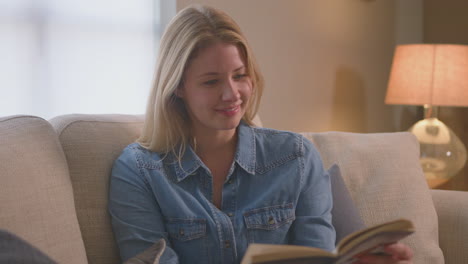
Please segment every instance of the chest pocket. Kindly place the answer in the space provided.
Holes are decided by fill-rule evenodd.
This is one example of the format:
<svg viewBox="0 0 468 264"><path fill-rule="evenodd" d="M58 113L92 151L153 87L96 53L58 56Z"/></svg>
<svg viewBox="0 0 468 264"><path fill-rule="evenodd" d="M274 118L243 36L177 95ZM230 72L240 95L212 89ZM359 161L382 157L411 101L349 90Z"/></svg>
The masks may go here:
<svg viewBox="0 0 468 264"><path fill-rule="evenodd" d="M207 239L207 221L204 219L179 219L170 218L166 220L165 226L169 237L170 245L179 256L180 263L212 263L208 252ZM199 262L193 262L194 258Z"/></svg>
<svg viewBox="0 0 468 264"><path fill-rule="evenodd" d="M295 211L291 202L290 204L259 208L244 213L244 219L247 229L249 242L262 243L281 243L287 240L287 234L292 223L295 219Z"/></svg>
<svg viewBox="0 0 468 264"><path fill-rule="evenodd" d="M169 234L170 238L181 241L188 241L206 236L206 219L167 219L166 226L167 231Z"/></svg>

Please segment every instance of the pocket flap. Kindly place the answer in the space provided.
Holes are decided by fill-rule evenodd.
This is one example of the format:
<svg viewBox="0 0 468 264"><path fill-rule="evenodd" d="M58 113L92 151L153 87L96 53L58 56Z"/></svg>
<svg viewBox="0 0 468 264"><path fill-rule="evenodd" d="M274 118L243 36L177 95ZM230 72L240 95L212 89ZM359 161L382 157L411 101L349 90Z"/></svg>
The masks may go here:
<svg viewBox="0 0 468 264"><path fill-rule="evenodd" d="M255 209L244 213L244 218L246 225L248 229L256 229L273 230L287 223L289 223L295 220L295 211L292 203L288 203L290 204L266 207Z"/></svg>
<svg viewBox="0 0 468 264"><path fill-rule="evenodd" d="M206 236L206 219L167 219L166 226L167 231L171 237L182 241L186 241Z"/></svg>

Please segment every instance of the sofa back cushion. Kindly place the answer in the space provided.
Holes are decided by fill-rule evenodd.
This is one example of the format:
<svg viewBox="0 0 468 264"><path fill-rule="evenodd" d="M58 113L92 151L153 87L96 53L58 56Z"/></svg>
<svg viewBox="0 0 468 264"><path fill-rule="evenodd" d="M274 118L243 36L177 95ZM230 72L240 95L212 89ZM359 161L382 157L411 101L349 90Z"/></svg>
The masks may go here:
<svg viewBox="0 0 468 264"><path fill-rule="evenodd" d="M114 161L120 154L124 147L135 141L140 134L143 122L143 116L119 115L65 115L53 118L50 122L57 132L68 162L74 193L76 210L88 258L89 263L103 264L120 263L118 249L114 239L107 207L109 184L109 178Z"/></svg>
<svg viewBox="0 0 468 264"><path fill-rule="evenodd" d="M329 132L325 133L303 133L307 138L314 142L321 155L326 168L336 163L340 168L342 176L359 211L367 226L369 226L399 218L406 218L412 220L415 225L416 233L404 240L415 252L414 263L444 263L443 255L438 243L438 219L428 186L419 162L419 145L415 137L410 133L405 132L399 133L388 133L362 134L339 132Z"/></svg>
<svg viewBox="0 0 468 264"><path fill-rule="evenodd" d="M73 263L80 264L87 263L84 247L75 211L72 186L70 180L66 160L55 131L49 123L41 118L29 116L11 116L0 118L0 229L5 229L27 241L59 263Z"/></svg>

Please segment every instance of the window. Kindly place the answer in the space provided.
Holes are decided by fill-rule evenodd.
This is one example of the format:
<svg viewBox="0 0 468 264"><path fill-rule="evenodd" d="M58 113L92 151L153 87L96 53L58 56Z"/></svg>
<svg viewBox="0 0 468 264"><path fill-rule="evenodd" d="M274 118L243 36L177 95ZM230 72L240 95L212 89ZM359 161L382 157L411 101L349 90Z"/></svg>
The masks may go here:
<svg viewBox="0 0 468 264"><path fill-rule="evenodd" d="M140 114L144 113L147 97L151 86L159 40L164 26L175 13L175 0L0 0L0 116L19 114L29 114L43 117L47 119L59 115L71 113L113 113Z"/></svg>

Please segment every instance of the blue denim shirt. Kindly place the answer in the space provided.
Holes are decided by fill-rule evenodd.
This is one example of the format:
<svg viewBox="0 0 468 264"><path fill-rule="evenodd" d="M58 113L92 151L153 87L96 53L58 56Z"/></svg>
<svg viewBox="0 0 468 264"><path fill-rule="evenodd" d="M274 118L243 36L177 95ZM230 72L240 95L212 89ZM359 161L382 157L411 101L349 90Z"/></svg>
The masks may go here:
<svg viewBox="0 0 468 264"><path fill-rule="evenodd" d="M180 163L170 155L165 156L145 149L136 143L129 145L115 162L111 175L109 210L111 215L113 228L123 261L143 251L162 237L166 240L168 247L162 256L161 263L201 263L205 264L226 263L240 263L249 243L291 244L311 246L331 250L335 247L335 231L331 223L332 196L329 177L323 167L319 154L312 144L299 134L262 128L254 128L241 123L238 128L238 143L235 157L222 190L222 208L218 209L212 202L213 190L212 177L209 170L191 148L187 149Z"/></svg>

